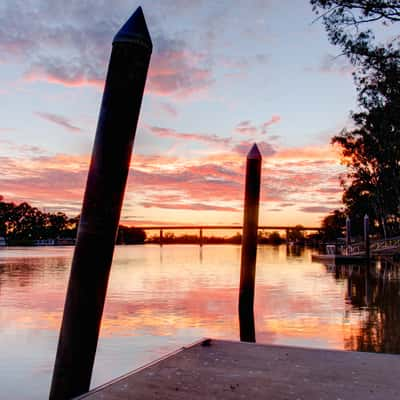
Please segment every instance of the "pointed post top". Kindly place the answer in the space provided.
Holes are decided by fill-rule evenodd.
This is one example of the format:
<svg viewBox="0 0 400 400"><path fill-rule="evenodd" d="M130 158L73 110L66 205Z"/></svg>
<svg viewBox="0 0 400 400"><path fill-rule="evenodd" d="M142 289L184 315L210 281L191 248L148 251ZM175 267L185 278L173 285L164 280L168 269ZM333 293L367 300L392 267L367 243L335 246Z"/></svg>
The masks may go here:
<svg viewBox="0 0 400 400"><path fill-rule="evenodd" d="M368 214L365 214L364 216L364 220L370 219L369 218Z"/></svg>
<svg viewBox="0 0 400 400"><path fill-rule="evenodd" d="M133 43L138 44L147 48L152 52L152 43L143 12L142 8L139 6L129 19L125 23L120 29L113 39L113 44L118 43Z"/></svg>
<svg viewBox="0 0 400 400"><path fill-rule="evenodd" d="M350 222L350 218L347 214L346 221L346 222Z"/></svg>
<svg viewBox="0 0 400 400"><path fill-rule="evenodd" d="M247 159L260 159L261 161L262 157L261 154L256 143L254 143L254 144L249 152L247 156Z"/></svg>

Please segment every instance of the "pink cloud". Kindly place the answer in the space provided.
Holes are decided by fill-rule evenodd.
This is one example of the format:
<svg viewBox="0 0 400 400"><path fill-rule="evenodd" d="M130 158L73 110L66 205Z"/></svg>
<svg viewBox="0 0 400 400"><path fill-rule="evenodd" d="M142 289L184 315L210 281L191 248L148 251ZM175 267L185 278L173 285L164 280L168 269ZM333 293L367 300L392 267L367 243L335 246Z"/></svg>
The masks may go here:
<svg viewBox="0 0 400 400"><path fill-rule="evenodd" d="M324 213L326 214L332 211L333 208L332 207L320 206L306 206L308 207L303 207L299 209L302 211L308 213Z"/></svg>
<svg viewBox="0 0 400 400"><path fill-rule="evenodd" d="M187 98L197 93L205 91L214 81L212 72L204 61L205 57L201 54L188 50L184 41L174 40L159 36L154 38L155 44L154 52L151 59L146 86L146 92L161 96L173 96L177 98ZM74 58L72 62L61 57L42 56L32 63L25 74L25 79L29 81L39 80L71 87L92 86L103 88L105 79L108 61L105 56L109 53L103 47L95 48L94 57L88 58L86 49L80 49L79 47L74 50L83 54Z"/></svg>
<svg viewBox="0 0 400 400"><path fill-rule="evenodd" d="M150 131L158 136L163 137L167 137L186 140L192 140L210 143L224 144L227 145L231 142L231 138L222 138L212 134L194 133L190 133L178 132L172 129L152 126L146 126Z"/></svg>
<svg viewBox="0 0 400 400"><path fill-rule="evenodd" d="M35 112L35 114L41 118L50 122L58 125L74 133L83 131L81 130L82 129L72 124L69 120L62 116L56 114L41 112Z"/></svg>
<svg viewBox="0 0 400 400"><path fill-rule="evenodd" d="M262 124L262 133L267 133L267 129L272 125L279 123L281 121L281 117L278 115L273 115L270 120L267 121Z"/></svg>
<svg viewBox="0 0 400 400"><path fill-rule="evenodd" d="M235 132L246 135L254 136L260 134L266 134L269 127L281 121L281 117L278 115L273 115L269 120L263 123L259 126L257 126L250 121L248 120L243 121L238 124L235 128Z"/></svg>
<svg viewBox="0 0 400 400"><path fill-rule="evenodd" d="M140 203L143 207L148 208L158 208L167 209L184 210L207 211L225 211L234 212L238 211L238 208L222 206L215 205L202 203L192 203L186 204L182 203L178 203L158 202L152 201L150 202L144 202Z"/></svg>
<svg viewBox="0 0 400 400"><path fill-rule="evenodd" d="M241 152L231 151L221 151L195 158L175 157L159 155L134 155L128 180L126 210L135 215L131 218L137 221L142 209L153 207L173 210L220 211L239 212L243 199L245 158L252 144L250 141L242 143ZM283 203L297 205L300 212L317 214L340 201L340 193L338 161L329 152L317 147L312 148L274 149L268 144L261 144L260 148L263 155L262 188L261 195L263 203L270 205L269 210ZM40 207L68 212L74 215L79 212L89 164L89 155L70 156L63 154L52 156L37 156L26 154L21 158L0 157L3 172L0 179L1 194L11 201L28 201Z"/></svg>
<svg viewBox="0 0 400 400"><path fill-rule="evenodd" d="M180 49L161 48L159 52L153 55L148 77L149 81L146 88L148 92L163 96L171 95L172 94L178 97L187 97L197 92L207 89L213 82L211 70L199 67L199 54Z"/></svg>
<svg viewBox="0 0 400 400"><path fill-rule="evenodd" d="M24 76L25 79L30 82L39 81L44 81L51 84L56 84L62 85L68 87L80 87L93 86L103 88L105 81L102 79L90 79L81 74L74 76L65 77L52 73L48 71L37 68L38 69L33 69L27 72Z"/></svg>
<svg viewBox="0 0 400 400"><path fill-rule="evenodd" d="M236 126L235 131L236 132L241 134L250 135L256 135L258 132L258 128L251 123L251 121L242 121Z"/></svg>
<svg viewBox="0 0 400 400"><path fill-rule="evenodd" d="M263 141L259 141L258 140L257 145L263 158L269 157L274 155L275 153L276 155L276 150L270 143ZM254 143L253 141L242 141L235 146L234 146L233 150L239 154L244 156L247 155L251 148Z"/></svg>
<svg viewBox="0 0 400 400"><path fill-rule="evenodd" d="M171 104L166 102L163 102L159 104L160 108L170 116L175 117L177 117L178 113L176 108Z"/></svg>
<svg viewBox="0 0 400 400"><path fill-rule="evenodd" d="M10 140L0 139L0 144L4 151L6 149L25 156L29 157L33 155L39 155L45 153L44 149L38 146L23 144L18 144ZM1 133L1 128L0 131Z"/></svg>

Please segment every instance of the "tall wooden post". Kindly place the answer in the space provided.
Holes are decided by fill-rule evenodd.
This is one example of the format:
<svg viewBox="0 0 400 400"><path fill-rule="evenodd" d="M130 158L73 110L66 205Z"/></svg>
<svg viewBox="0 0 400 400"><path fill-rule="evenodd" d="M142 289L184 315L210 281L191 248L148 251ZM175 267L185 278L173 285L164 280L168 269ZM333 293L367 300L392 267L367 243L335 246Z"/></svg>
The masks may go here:
<svg viewBox="0 0 400 400"><path fill-rule="evenodd" d="M140 6L115 36L108 70L85 193L67 293L50 394L50 399L55 400L70 399L88 391L93 367L115 242L137 124L152 48L152 44L141 7Z"/></svg>
<svg viewBox="0 0 400 400"><path fill-rule="evenodd" d="M241 264L239 299L239 309L240 337L241 341L255 342L254 309L255 276L256 266L257 244L259 205L261 175L261 168L262 158L260 153L256 144L254 144L247 157L244 210L243 235L242 243Z"/></svg>

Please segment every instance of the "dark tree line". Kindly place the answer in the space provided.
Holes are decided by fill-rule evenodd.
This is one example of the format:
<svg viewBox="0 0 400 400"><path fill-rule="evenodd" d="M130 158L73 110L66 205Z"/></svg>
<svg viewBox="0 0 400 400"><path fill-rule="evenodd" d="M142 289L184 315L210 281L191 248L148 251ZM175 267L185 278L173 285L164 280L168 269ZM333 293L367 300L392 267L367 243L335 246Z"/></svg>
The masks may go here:
<svg viewBox="0 0 400 400"><path fill-rule="evenodd" d="M19 243L24 242L29 243L30 241L46 239L54 239L58 238L63 239L68 238L72 239L76 238L79 221L79 216L70 219L65 213L59 212L54 213L44 212L32 206L25 202L18 204L11 202L4 202L0 195L0 237L4 237L8 243ZM146 236L145 232L141 229L132 227L120 226L117 239L117 243L131 244L136 243L144 243Z"/></svg>
<svg viewBox="0 0 400 400"><path fill-rule="evenodd" d="M55 213L43 212L25 202L18 204L0 201L0 235L10 241L17 240L35 240L55 238L74 238L76 235L79 218L68 218L66 214L59 212Z"/></svg>
<svg viewBox="0 0 400 400"><path fill-rule="evenodd" d="M369 214L373 228L384 237L399 234L400 230L400 36L395 36L382 43L376 39L375 30L378 24L381 30L386 26L400 22L400 2L396 0L311 0L314 9L323 21L331 42L340 48L343 56L348 58L355 68L354 79L357 88L359 111L351 113L353 129L345 129L332 138L332 143L338 145L341 150L343 162L347 167L347 176L343 181L343 194L344 212L351 217L355 231L361 231L363 216Z"/></svg>
<svg viewBox="0 0 400 400"><path fill-rule="evenodd" d="M134 227L131 227L120 225L119 226L117 237L117 244L142 244L145 242L146 238L146 232L142 229Z"/></svg>

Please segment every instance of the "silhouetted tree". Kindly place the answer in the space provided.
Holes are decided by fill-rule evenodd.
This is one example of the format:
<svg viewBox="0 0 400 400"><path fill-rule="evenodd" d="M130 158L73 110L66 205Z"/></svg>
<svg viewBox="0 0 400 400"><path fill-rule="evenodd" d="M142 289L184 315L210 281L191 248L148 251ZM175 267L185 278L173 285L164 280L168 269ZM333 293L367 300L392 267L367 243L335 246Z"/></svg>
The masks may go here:
<svg viewBox="0 0 400 400"><path fill-rule="evenodd" d="M339 45L347 55L351 57L354 52L353 46L358 42L366 39L373 40L374 36L372 30L373 25L377 22L385 25L400 22L400 2L397 0L310 0L312 6L318 17L317 19L322 19L331 41L335 45Z"/></svg>
<svg viewBox="0 0 400 400"><path fill-rule="evenodd" d="M120 225L118 230L117 243L120 244L144 244L144 243L146 239L146 234L144 230L139 228L131 227Z"/></svg>
<svg viewBox="0 0 400 400"><path fill-rule="evenodd" d="M290 242L299 243L303 243L305 238L304 233L304 227L301 225L296 225L296 226L288 231L288 239Z"/></svg>
<svg viewBox="0 0 400 400"><path fill-rule="evenodd" d="M275 231L271 233L268 238L269 242L270 243L276 245L283 243L284 239L282 238L278 232Z"/></svg>
<svg viewBox="0 0 400 400"><path fill-rule="evenodd" d="M343 180L344 191L343 200L346 210L354 222L353 226L361 232L363 214L369 214L372 227L379 226L383 235L398 233L400 222L400 62L399 36L384 44L376 43L371 23L377 21L387 24L400 21L400 1L366 0L349 1L345 0L311 0L314 9L322 18L332 43L339 46L355 68L354 77L358 92L358 100L360 111L352 114L354 129L345 130L333 137L332 142L341 148L344 163L348 168L347 179Z"/></svg>
<svg viewBox="0 0 400 400"><path fill-rule="evenodd" d="M74 238L76 235L76 230L78 218L68 218L65 214L60 212L54 213L45 213L25 202L18 205L11 203L4 202L2 197L0 200L0 235L11 241L31 241L41 239L64 237Z"/></svg>
<svg viewBox="0 0 400 400"><path fill-rule="evenodd" d="M335 210L327 216L322 220L323 235L325 240L334 240L338 238L343 236L343 233L345 229L346 221L346 216L344 212L340 210Z"/></svg>
<svg viewBox="0 0 400 400"><path fill-rule="evenodd" d="M352 115L355 126L353 130L344 130L338 135L333 138L332 142L338 144L341 148L344 162L348 168L348 179L344 183L345 189L343 199L351 216L361 219L366 212L381 227L382 233L386 235L387 230L394 232L398 231L400 219L399 209L400 205L400 101L400 64L399 51L394 57L393 50L378 49L370 52L372 57L365 60L367 72L361 73L355 78L359 88L359 103L362 110Z"/></svg>

